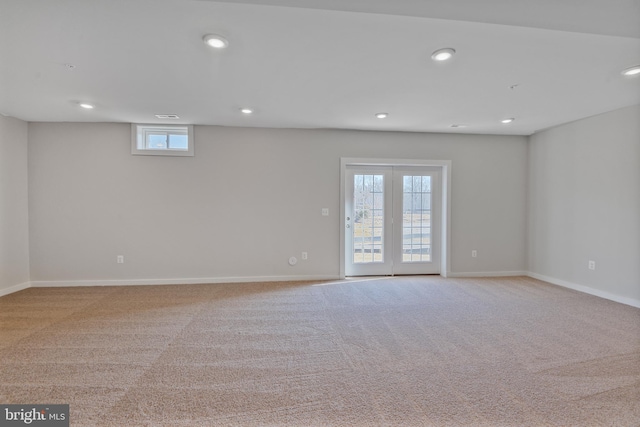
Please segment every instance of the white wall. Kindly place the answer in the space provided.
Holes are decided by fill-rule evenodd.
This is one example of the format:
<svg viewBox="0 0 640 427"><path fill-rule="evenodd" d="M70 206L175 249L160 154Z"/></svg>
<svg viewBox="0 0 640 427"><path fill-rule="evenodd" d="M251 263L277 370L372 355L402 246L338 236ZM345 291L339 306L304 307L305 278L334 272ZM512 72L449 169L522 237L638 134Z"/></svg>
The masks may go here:
<svg viewBox="0 0 640 427"><path fill-rule="evenodd" d="M527 138L523 137L455 135L317 130L256 129L195 126L196 157L131 156L130 151L130 126L125 124L29 123L31 262L32 281L37 282L123 280L231 279L241 277L337 277L339 273L339 178L341 157L452 160L452 269L453 273L526 271L525 239ZM289 267L286 260L302 251L308 251L310 259ZM330 217L320 216L322 207L330 208ZM115 264L118 254L125 255L125 264ZM478 249L478 258L470 258L471 249Z"/></svg>
<svg viewBox="0 0 640 427"><path fill-rule="evenodd" d="M531 137L529 147L529 189L528 264L530 272L540 278L623 302L640 306L640 106L634 106L549 129ZM596 271L587 269L589 259L596 261Z"/></svg>
<svg viewBox="0 0 640 427"><path fill-rule="evenodd" d="M29 283L29 248L28 225L28 192L27 151L28 129L27 123L16 119L0 116L0 296L12 292L28 287Z"/></svg>

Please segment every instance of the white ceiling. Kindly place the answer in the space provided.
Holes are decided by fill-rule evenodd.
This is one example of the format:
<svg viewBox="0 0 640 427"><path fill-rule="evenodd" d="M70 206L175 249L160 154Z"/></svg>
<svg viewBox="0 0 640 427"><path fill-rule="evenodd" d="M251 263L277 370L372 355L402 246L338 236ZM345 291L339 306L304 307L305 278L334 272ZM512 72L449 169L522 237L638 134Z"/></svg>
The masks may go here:
<svg viewBox="0 0 640 427"><path fill-rule="evenodd" d="M0 0L0 113L29 121L98 121L160 123L153 114L179 114L177 123L296 128L327 128L528 135L551 126L640 103L640 78L624 78L621 70L640 63L640 0L239 0L235 1L177 0ZM214 51L202 42L202 35L216 32L228 38L231 46L224 51ZM430 53L442 47L455 47L457 54L449 63L434 63ZM241 115L238 108L247 106L256 109L252 116ZM77 107L81 100L97 106L89 111ZM373 116L380 111L390 113L383 121ZM517 120L506 126L499 122L507 116ZM465 128L452 128L451 124L466 124Z"/></svg>

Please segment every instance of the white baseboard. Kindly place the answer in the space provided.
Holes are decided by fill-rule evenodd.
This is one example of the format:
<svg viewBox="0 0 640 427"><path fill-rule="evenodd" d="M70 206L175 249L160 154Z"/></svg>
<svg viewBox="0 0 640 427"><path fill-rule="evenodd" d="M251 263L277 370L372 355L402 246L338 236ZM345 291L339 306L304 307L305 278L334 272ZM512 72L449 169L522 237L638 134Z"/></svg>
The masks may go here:
<svg viewBox="0 0 640 427"><path fill-rule="evenodd" d="M449 272L446 277L453 278L463 278L486 277L502 277L523 276L527 276L528 273L524 271L494 271L492 272Z"/></svg>
<svg viewBox="0 0 640 427"><path fill-rule="evenodd" d="M9 287L8 288L0 289L0 297L26 289L30 287L31 286L30 282L25 282L20 284Z"/></svg>
<svg viewBox="0 0 640 427"><path fill-rule="evenodd" d="M31 287L72 287L95 286L126 286L149 285L166 285L189 284L241 283L250 282L266 282L299 281L336 280L339 276L329 275L301 275L299 276L257 276L235 277L194 278L156 279L93 280L48 281L35 281L31 282Z"/></svg>
<svg viewBox="0 0 640 427"><path fill-rule="evenodd" d="M596 289L555 278L527 271L526 276L533 278L559 286L585 293L620 303L638 308L640 308L640 300L621 296L604 291Z"/></svg>

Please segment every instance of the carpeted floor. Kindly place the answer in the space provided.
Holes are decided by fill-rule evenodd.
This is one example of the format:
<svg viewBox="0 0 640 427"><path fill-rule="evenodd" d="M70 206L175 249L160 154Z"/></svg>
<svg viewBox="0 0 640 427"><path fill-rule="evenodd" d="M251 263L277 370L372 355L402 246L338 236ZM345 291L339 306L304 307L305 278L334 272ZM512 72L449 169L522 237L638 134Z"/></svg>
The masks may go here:
<svg viewBox="0 0 640 427"><path fill-rule="evenodd" d="M0 298L0 403L70 403L72 426L562 426L640 426L640 310L526 278L446 279L436 276L352 280L326 283L264 283L158 286L29 289Z"/></svg>

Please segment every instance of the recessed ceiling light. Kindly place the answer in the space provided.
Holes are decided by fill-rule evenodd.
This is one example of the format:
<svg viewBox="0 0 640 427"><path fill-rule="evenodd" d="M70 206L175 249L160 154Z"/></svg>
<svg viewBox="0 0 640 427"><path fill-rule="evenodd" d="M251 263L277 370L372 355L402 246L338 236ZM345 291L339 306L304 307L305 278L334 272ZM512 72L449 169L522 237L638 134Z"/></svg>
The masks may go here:
<svg viewBox="0 0 640 427"><path fill-rule="evenodd" d="M87 103L80 103L79 106L85 109L93 109L94 107L94 105Z"/></svg>
<svg viewBox="0 0 640 427"><path fill-rule="evenodd" d="M208 45L214 48L218 49L222 49L227 48L229 44L228 40L223 37L219 35L213 34L208 34L203 37L203 41Z"/></svg>
<svg viewBox="0 0 640 427"><path fill-rule="evenodd" d="M636 65L636 66L631 67L624 70L622 73L625 76L634 76L640 74L640 65Z"/></svg>
<svg viewBox="0 0 640 427"><path fill-rule="evenodd" d="M435 50L437 51L433 52L431 56L433 60L440 61L445 61L451 58L452 58L456 51L454 49L450 48L442 48L444 49Z"/></svg>
<svg viewBox="0 0 640 427"><path fill-rule="evenodd" d="M506 124L512 123L515 119L516 118L507 118L502 120L501 119L501 123Z"/></svg>
<svg viewBox="0 0 640 427"><path fill-rule="evenodd" d="M254 111L252 109L248 108L241 108L240 111L244 114L248 115L253 113Z"/></svg>
<svg viewBox="0 0 640 427"><path fill-rule="evenodd" d="M388 113L386 113L380 112L382 113L377 113L376 112L375 117L379 119L383 119L388 117Z"/></svg>
<svg viewBox="0 0 640 427"><path fill-rule="evenodd" d="M159 119L179 119L179 116L175 114L156 114L155 117Z"/></svg>

